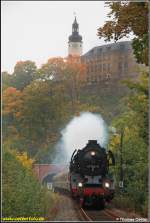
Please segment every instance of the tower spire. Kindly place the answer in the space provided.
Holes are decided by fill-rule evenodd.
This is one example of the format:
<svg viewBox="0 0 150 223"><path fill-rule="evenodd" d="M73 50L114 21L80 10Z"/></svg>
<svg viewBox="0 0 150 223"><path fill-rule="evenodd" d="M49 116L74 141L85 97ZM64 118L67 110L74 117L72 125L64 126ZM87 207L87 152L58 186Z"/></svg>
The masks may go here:
<svg viewBox="0 0 150 223"><path fill-rule="evenodd" d="M83 36L79 35L79 24L77 22L76 14L74 11L74 16L75 16L72 26L72 35L69 36L68 49L68 54L74 56L80 56L82 53L82 37Z"/></svg>
<svg viewBox="0 0 150 223"><path fill-rule="evenodd" d="M76 16L75 17L74 23L77 23Z"/></svg>
<svg viewBox="0 0 150 223"><path fill-rule="evenodd" d="M76 15L73 23L72 26L72 35L74 33L78 33L79 31L79 24L77 22L76 17Z"/></svg>
<svg viewBox="0 0 150 223"><path fill-rule="evenodd" d="M74 24L75 22L77 25L77 21L76 14L77 16L76 12L73 13L75 18L74 20Z"/></svg>

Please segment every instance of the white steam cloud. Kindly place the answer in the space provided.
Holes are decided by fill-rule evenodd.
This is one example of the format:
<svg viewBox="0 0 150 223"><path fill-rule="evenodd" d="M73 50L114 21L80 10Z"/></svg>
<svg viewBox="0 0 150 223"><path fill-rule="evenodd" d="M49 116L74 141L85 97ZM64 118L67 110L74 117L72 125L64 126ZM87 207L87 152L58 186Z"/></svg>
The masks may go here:
<svg viewBox="0 0 150 223"><path fill-rule="evenodd" d="M61 140L57 145L58 150L57 151L57 156L55 162L68 162L70 159L72 154L75 149L82 149L88 142L88 140L97 140L100 145L105 148L107 147L108 139L108 129L106 124L102 117L100 115L91 113L89 112L84 112L80 114L80 116L75 117L70 121L66 127L66 128L61 131L62 136Z"/></svg>

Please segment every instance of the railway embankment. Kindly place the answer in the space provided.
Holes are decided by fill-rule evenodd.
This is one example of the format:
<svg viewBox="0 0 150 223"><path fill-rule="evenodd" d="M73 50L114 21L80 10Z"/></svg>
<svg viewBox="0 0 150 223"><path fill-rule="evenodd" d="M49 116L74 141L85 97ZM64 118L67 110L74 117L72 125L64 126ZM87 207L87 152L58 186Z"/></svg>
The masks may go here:
<svg viewBox="0 0 150 223"><path fill-rule="evenodd" d="M54 218L52 219L49 220L58 221L79 221L81 220L79 215L78 210L74 203L74 202L70 197L60 194L59 195L58 194L59 198L58 200L57 198L57 202L54 208L52 210L51 208L50 216Z"/></svg>

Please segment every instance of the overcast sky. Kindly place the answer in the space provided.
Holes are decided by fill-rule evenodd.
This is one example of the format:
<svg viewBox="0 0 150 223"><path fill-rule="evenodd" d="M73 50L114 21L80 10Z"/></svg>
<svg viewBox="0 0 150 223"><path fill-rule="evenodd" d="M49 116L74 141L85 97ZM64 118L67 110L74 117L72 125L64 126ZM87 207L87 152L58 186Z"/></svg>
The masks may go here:
<svg viewBox="0 0 150 223"><path fill-rule="evenodd" d="M6 70L9 72L13 72L13 68L17 61L30 60L35 61L38 67L42 64L47 62L48 58L58 56L67 57L68 49L68 37L72 31L72 24L74 20L74 12L76 12L79 25L79 32L83 38L83 53L98 45L105 44L104 40L100 40L97 35L97 29L104 24L107 19L108 7L104 6L104 1L19 1L1 1L2 9L2 32L1 36L2 54L2 71Z"/></svg>

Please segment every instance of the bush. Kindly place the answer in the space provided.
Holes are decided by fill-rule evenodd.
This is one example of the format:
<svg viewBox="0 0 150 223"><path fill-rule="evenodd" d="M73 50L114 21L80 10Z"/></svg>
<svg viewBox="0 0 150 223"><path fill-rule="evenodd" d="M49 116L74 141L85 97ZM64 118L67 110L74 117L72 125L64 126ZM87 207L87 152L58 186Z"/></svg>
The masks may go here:
<svg viewBox="0 0 150 223"><path fill-rule="evenodd" d="M3 217L39 217L46 217L49 210L53 206L54 202L54 197L50 194L52 193L48 192L46 188L42 187L33 174L31 169L27 168L21 164L21 162L16 158L15 154L14 154L8 150L6 150L3 154L3 158L2 181L2 196L3 194L2 201L2 207Z"/></svg>
<svg viewBox="0 0 150 223"><path fill-rule="evenodd" d="M113 203L115 206L117 208L130 210L134 210L134 203L131 199L131 198L121 195L120 195L116 197L115 197L113 201Z"/></svg>
<svg viewBox="0 0 150 223"><path fill-rule="evenodd" d="M144 217L147 217L148 213L148 199L144 198L145 200L144 204L140 204L137 198L137 202L135 204L135 201L133 197L129 196L126 194L121 194L123 195L118 195L114 198L112 203L114 207L124 210L130 211L133 212L133 211L138 213Z"/></svg>

